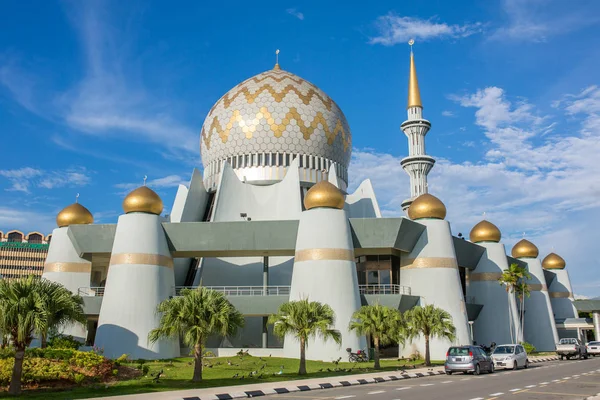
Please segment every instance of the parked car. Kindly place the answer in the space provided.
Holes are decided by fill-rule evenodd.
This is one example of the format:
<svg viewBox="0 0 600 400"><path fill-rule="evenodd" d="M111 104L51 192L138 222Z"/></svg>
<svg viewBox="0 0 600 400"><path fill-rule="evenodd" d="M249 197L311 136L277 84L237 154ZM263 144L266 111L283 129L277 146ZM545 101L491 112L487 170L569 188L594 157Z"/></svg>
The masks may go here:
<svg viewBox="0 0 600 400"><path fill-rule="evenodd" d="M444 365L446 374L450 375L454 372L472 373L478 376L482 370L491 373L493 373L495 369L493 360L481 347L477 346L465 345L467 346L451 346L447 352L445 364Z"/></svg>
<svg viewBox="0 0 600 400"><path fill-rule="evenodd" d="M582 359L583 358L587 359L588 357L586 346L581 343L579 339L573 338L562 338L556 347L556 352L560 357L562 361L566 356L567 360L574 358Z"/></svg>
<svg viewBox="0 0 600 400"><path fill-rule="evenodd" d="M589 355L596 357L594 356L600 355L600 341L593 341L586 344L586 350L588 354Z"/></svg>
<svg viewBox="0 0 600 400"><path fill-rule="evenodd" d="M496 368L511 368L515 370L519 368L519 367L528 368L529 364L528 357L526 352L522 345L515 344L498 345L492 354L492 358Z"/></svg>

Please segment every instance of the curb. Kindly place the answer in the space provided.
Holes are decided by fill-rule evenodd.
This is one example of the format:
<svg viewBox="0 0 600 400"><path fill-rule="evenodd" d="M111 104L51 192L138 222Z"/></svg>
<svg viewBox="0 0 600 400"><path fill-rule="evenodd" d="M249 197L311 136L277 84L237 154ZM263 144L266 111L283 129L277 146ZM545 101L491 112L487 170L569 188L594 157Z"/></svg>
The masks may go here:
<svg viewBox="0 0 600 400"><path fill-rule="evenodd" d="M284 387L269 389L245 391L209 395L201 398L197 396L189 396L180 398L177 400L226 400L244 398L250 398L276 394L282 394L334 388L393 381L426 377L431 376L446 375L442 369L435 371L429 371L426 373L406 373L398 375L392 375L362 379L347 380L331 382ZM538 363L558 360L559 358L555 356L541 358L531 359L529 363ZM589 400L600 400L600 397L588 397Z"/></svg>

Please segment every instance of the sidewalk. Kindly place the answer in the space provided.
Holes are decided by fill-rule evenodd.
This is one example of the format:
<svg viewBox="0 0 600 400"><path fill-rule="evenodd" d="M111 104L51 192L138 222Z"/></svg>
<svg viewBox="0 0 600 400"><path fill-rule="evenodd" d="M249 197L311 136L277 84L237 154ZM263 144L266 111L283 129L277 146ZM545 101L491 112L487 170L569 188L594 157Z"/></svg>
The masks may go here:
<svg viewBox="0 0 600 400"><path fill-rule="evenodd" d="M411 379L444 374L444 367L429 367L399 371L386 371L364 374L358 374L276 382L265 382L253 384L201 389L194 389L148 393L132 395L105 397L101 399L120 400L222 400L241 398L257 397L272 394L279 394L304 391L327 389L336 387L358 385L406 379ZM549 356L545 357L531 357L530 362L535 363L558 360L557 356Z"/></svg>

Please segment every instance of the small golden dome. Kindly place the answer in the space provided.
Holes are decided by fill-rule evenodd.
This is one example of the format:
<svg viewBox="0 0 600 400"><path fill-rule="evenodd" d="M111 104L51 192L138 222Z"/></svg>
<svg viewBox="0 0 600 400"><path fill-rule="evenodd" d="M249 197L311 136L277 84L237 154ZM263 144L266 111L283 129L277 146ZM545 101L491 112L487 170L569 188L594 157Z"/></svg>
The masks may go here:
<svg viewBox="0 0 600 400"><path fill-rule="evenodd" d="M444 219L446 215L446 208L441 200L430 194L426 193L419 196L413 201L408 210L408 215L410 219L414 220L423 218Z"/></svg>
<svg viewBox="0 0 600 400"><path fill-rule="evenodd" d="M552 269L563 269L566 267L566 263L564 259L558 255L554 253L550 253L543 259L542 264L543 268L551 270Z"/></svg>
<svg viewBox="0 0 600 400"><path fill-rule="evenodd" d="M501 233L498 227L492 223L486 220L482 220L482 221L475 225L472 229L470 233L470 238L471 242L475 243L484 242L499 242L501 239Z"/></svg>
<svg viewBox="0 0 600 400"><path fill-rule="evenodd" d="M344 209L345 199L343 193L334 185L327 181L322 180L310 188L305 196L304 203L306 209L308 210L319 207L324 207L340 209Z"/></svg>
<svg viewBox="0 0 600 400"><path fill-rule="evenodd" d="M63 227L71 225L84 224L92 224L94 221L93 217L90 211L85 207L78 203L73 203L62 210L57 214L56 220L58 227Z"/></svg>
<svg viewBox="0 0 600 400"><path fill-rule="evenodd" d="M163 203L158 194L146 186L141 186L128 194L123 201L123 208L125 213L138 212L160 215L163 210Z"/></svg>
<svg viewBox="0 0 600 400"><path fill-rule="evenodd" d="M517 243L513 246L511 253L513 258L537 258L539 254L538 248L532 243L526 239L522 239Z"/></svg>

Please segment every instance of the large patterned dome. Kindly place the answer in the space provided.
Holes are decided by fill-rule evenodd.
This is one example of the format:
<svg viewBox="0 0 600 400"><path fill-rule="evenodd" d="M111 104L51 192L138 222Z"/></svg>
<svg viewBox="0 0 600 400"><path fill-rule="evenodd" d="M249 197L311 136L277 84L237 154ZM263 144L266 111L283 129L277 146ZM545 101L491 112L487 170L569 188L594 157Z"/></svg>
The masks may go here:
<svg viewBox="0 0 600 400"><path fill-rule="evenodd" d="M242 180L256 184L269 184L281 180L293 159L299 156L300 178L304 183L315 183L325 178L331 164L335 163L338 176L344 186L347 181L347 170L350 160L352 147L350 130L344 114L333 100L313 84L293 74L282 70L276 65L273 69L250 78L236 86L219 99L209 112L203 125L201 135L201 154L205 171L204 176L206 188L214 189L225 161L230 164Z"/></svg>

